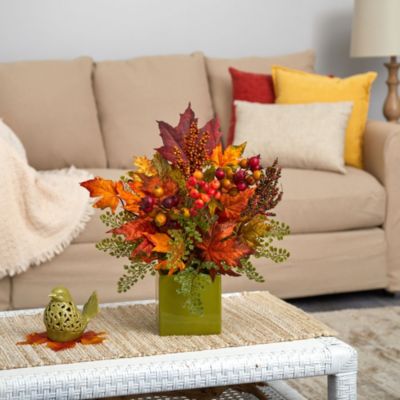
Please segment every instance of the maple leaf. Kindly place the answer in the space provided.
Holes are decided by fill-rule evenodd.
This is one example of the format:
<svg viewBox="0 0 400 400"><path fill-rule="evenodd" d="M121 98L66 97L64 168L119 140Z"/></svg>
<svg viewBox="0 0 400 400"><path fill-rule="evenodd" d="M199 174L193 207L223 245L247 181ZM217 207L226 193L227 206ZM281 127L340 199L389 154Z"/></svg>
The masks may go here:
<svg viewBox="0 0 400 400"><path fill-rule="evenodd" d="M236 195L232 196L228 194L223 194L220 199L220 201L223 206L223 211L220 215L220 220L236 220L240 218L241 214L246 208L249 200L254 193L254 189L247 189L247 190L240 192Z"/></svg>
<svg viewBox="0 0 400 400"><path fill-rule="evenodd" d="M162 179L158 176L149 177L141 175L142 182L140 187L141 191L153 196L155 188L159 186L163 188L163 197L173 196L178 190L178 185L175 180L169 177Z"/></svg>
<svg viewBox="0 0 400 400"><path fill-rule="evenodd" d="M144 157L136 157L134 161L134 164L137 168L137 172L145 174L147 176L153 176L157 174L157 172L151 160L150 161L147 157L143 156Z"/></svg>
<svg viewBox="0 0 400 400"><path fill-rule="evenodd" d="M229 165L237 165L243 153L246 146L246 142L240 145L229 145L223 152L221 142L213 150L211 156L211 160L214 165L218 167L223 167Z"/></svg>
<svg viewBox="0 0 400 400"><path fill-rule="evenodd" d="M222 134L220 127L220 122L218 118L217 117L207 122L204 127L200 129L200 133L207 132L210 134L208 141L206 144L206 149L208 150L208 154L211 154L215 147L220 143Z"/></svg>
<svg viewBox="0 0 400 400"><path fill-rule="evenodd" d="M264 215L258 214L246 223L240 227L240 236L244 242L248 244L252 248L256 247L259 243L259 239L266 235L267 232L270 231L271 227L267 222L267 217Z"/></svg>
<svg viewBox="0 0 400 400"><path fill-rule="evenodd" d="M143 196L141 196L133 192L126 191L124 187L124 183L120 181L116 183L116 190L120 199L123 200L123 208L128 211L135 213L138 213L140 209L140 202ZM132 182L135 183L137 182Z"/></svg>
<svg viewBox="0 0 400 400"><path fill-rule="evenodd" d="M142 261L149 262L153 259L152 254L152 250L155 246L146 238L144 238L140 244L132 251L131 256L132 259L141 258Z"/></svg>
<svg viewBox="0 0 400 400"><path fill-rule="evenodd" d="M84 345L98 344L102 343L105 339L106 332L100 332L88 331L83 334L79 340L80 343Z"/></svg>
<svg viewBox="0 0 400 400"><path fill-rule="evenodd" d="M106 332L101 332L97 333L93 331L87 331L79 338L71 341L63 342L55 342L49 339L46 332L37 333L33 333L26 335L25 341L19 342L15 344L20 345L30 345L34 346L42 344L46 344L46 348L47 347L56 352L67 349L75 347L78 342L84 345L97 344L102 343L105 339Z"/></svg>
<svg viewBox="0 0 400 400"><path fill-rule="evenodd" d="M144 233L144 235L154 246L152 250L154 252L167 253L170 251L171 247L171 237L164 233L158 233L150 234Z"/></svg>
<svg viewBox="0 0 400 400"><path fill-rule="evenodd" d="M167 123L162 121L158 121L159 130L163 142L163 146L156 149L165 159L175 164L176 164L178 153L182 159L182 162L188 162L188 154L186 154L185 145L185 136L189 133L192 126L197 126L197 120L189 102L188 106L183 114L180 114L180 119L178 125L174 127ZM208 154L210 154L212 150L220 140L221 134L218 120L211 120L205 124L203 128L198 129L198 136L197 138L199 141L206 131L208 134L208 139L204 146Z"/></svg>
<svg viewBox="0 0 400 400"><path fill-rule="evenodd" d="M201 249L205 261L211 261L218 265L225 273L227 270L223 268L223 264L231 266L239 266L241 258L252 253L252 249L238 239L233 233L236 223L231 221L223 223L216 223L213 228L210 235L203 240L203 242L197 244L197 247Z"/></svg>
<svg viewBox="0 0 400 400"><path fill-rule="evenodd" d="M186 266L182 260L177 260L174 265L176 265L175 266L171 268L169 267L170 263L168 260L163 260L159 262L155 267L156 270L168 270L168 274L169 276L173 275L176 271L180 270L180 271L184 270Z"/></svg>
<svg viewBox="0 0 400 400"><path fill-rule="evenodd" d="M92 207L103 209L109 207L110 207L113 213L114 213L119 203L118 192L117 194L116 183L111 180L107 180L99 177L95 177L94 179L88 180L79 184L90 192L90 197L101 197Z"/></svg>
<svg viewBox="0 0 400 400"><path fill-rule="evenodd" d="M156 231L150 219L137 218L136 220L130 221L119 227L111 230L112 233L117 234L124 235L127 242L128 241L133 242L139 239L143 238L143 233L149 233L151 234L156 232Z"/></svg>

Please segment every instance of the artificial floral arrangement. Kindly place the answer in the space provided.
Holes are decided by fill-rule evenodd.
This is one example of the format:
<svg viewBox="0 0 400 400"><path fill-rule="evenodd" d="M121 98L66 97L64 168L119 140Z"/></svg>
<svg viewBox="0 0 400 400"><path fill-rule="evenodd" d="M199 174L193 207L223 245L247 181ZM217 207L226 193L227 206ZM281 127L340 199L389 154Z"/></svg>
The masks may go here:
<svg viewBox="0 0 400 400"><path fill-rule="evenodd" d="M282 191L279 185L281 170L276 160L270 167L261 165L260 156L242 157L246 144L228 146L224 151L220 141L221 135L218 120L211 120L201 129L189 104L176 128L164 122L158 122L163 146L157 149L152 159L137 157L134 162L136 169L127 173L116 182L98 177L81 183L90 193L91 197L99 198L94 207L111 209L100 217L110 229L111 236L99 242L96 247L116 257L126 257L129 261L118 283L118 291L125 292L148 274L169 274L179 285L178 294L185 296L184 306L193 314L202 314L201 290L218 275L245 276L258 282L265 281L251 263L250 256L270 258L273 262L284 262L290 254L284 249L275 247L272 242L289 234L289 226L275 220L271 211L282 199Z"/></svg>

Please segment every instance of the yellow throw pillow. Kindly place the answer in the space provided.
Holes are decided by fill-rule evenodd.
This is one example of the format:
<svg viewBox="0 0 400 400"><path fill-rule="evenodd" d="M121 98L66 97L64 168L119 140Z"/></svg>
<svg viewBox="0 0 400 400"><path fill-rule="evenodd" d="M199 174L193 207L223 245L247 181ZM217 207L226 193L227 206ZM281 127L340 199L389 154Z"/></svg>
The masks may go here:
<svg viewBox="0 0 400 400"><path fill-rule="evenodd" d="M347 125L344 156L346 164L356 167L362 168L362 141L367 119L370 93L371 86L377 75L375 72L369 72L352 76L344 79L313 74L280 66L272 66L272 74L276 96L276 103L285 104L295 104L321 102L336 102L353 101L353 109Z"/></svg>

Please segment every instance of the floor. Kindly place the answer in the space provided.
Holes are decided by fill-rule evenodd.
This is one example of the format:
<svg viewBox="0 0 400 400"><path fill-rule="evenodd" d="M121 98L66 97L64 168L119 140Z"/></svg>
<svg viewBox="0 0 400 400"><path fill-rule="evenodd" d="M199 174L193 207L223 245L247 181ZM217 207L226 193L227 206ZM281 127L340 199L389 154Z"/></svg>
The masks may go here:
<svg viewBox="0 0 400 400"><path fill-rule="evenodd" d="M339 310L346 309L396 306L396 305L400 306L400 294L393 295L383 290L376 290L372 291L356 292L355 293L328 295L306 298L287 300L292 304L308 312L327 311Z"/></svg>

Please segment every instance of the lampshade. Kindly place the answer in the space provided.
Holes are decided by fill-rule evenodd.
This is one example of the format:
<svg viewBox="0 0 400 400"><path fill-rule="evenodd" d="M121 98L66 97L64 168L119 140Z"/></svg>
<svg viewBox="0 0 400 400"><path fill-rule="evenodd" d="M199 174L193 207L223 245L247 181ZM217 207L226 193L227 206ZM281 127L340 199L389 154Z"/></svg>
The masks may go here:
<svg viewBox="0 0 400 400"><path fill-rule="evenodd" d="M352 27L351 50L350 52L352 57L378 57L395 56L400 54L400 0L355 0Z"/></svg>

